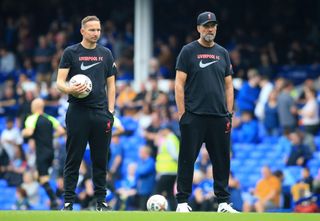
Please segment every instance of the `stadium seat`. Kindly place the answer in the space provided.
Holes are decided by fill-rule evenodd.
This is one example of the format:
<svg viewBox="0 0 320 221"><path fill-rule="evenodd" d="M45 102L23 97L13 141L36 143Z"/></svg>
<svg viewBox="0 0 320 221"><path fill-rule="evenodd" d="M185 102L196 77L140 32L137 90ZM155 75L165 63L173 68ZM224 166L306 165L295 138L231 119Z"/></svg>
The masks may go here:
<svg viewBox="0 0 320 221"><path fill-rule="evenodd" d="M235 152L234 155L235 158L240 160L247 159L250 153L246 151L238 150L240 151Z"/></svg>
<svg viewBox="0 0 320 221"><path fill-rule="evenodd" d="M254 152L253 150L250 154L250 158L259 160L260 159L262 158L265 153L264 151L256 150Z"/></svg>
<svg viewBox="0 0 320 221"><path fill-rule="evenodd" d="M268 145L276 144L278 141L279 137L277 136L267 136L260 138L262 139L261 142L263 144L270 144Z"/></svg>
<svg viewBox="0 0 320 221"><path fill-rule="evenodd" d="M239 159L232 159L231 162L231 171L235 171L239 168L241 167L242 163Z"/></svg>
<svg viewBox="0 0 320 221"><path fill-rule="evenodd" d="M235 143L232 145L232 149L236 151L236 152L241 151L250 151L255 149L256 148L256 144L244 143Z"/></svg>
<svg viewBox="0 0 320 221"><path fill-rule="evenodd" d="M246 159L243 163L245 167L249 167L250 169L250 170L256 166L257 166L259 162L258 160L253 158L248 158L250 159Z"/></svg>
<svg viewBox="0 0 320 221"><path fill-rule="evenodd" d="M314 140L317 150L320 151L320 136L318 135L314 137Z"/></svg>
<svg viewBox="0 0 320 221"><path fill-rule="evenodd" d="M7 187L7 181L3 179L0 179L0 188L4 188Z"/></svg>

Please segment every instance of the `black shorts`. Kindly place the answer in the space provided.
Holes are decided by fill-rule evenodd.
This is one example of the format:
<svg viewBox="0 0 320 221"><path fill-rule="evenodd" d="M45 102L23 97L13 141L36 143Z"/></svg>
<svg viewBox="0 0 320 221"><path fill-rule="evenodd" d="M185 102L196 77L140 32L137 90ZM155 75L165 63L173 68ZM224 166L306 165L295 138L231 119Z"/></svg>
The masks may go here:
<svg viewBox="0 0 320 221"><path fill-rule="evenodd" d="M36 163L37 168L39 175L40 176L44 176L48 175L48 170L52 165L54 157L54 153L53 152L51 153L46 153L40 154L37 156Z"/></svg>

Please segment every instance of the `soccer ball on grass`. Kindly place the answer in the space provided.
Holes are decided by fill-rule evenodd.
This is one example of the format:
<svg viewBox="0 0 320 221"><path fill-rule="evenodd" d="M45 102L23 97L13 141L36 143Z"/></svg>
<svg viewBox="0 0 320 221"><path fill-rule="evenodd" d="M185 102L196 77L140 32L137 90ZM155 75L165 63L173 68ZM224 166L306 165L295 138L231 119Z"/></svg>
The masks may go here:
<svg viewBox="0 0 320 221"><path fill-rule="evenodd" d="M168 208L168 203L165 197L157 194L150 197L147 202L147 207L148 211L166 211Z"/></svg>

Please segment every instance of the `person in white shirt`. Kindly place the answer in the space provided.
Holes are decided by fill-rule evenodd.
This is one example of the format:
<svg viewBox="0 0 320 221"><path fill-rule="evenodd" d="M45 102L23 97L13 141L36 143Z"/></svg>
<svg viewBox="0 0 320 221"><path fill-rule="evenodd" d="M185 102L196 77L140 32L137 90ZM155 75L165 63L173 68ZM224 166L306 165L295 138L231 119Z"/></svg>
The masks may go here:
<svg viewBox="0 0 320 221"><path fill-rule="evenodd" d="M8 155L11 161L12 160L13 160L15 152L17 147L23 143L23 139L21 133L18 128L14 127L14 119L12 118L7 118L6 123L6 127L3 131L1 135L1 142Z"/></svg>
<svg viewBox="0 0 320 221"><path fill-rule="evenodd" d="M260 81L259 84L261 88L256 106L254 112L255 115L261 122L264 118L264 113L265 105L267 102L270 94L273 89L273 85L266 76L262 76Z"/></svg>
<svg viewBox="0 0 320 221"><path fill-rule="evenodd" d="M317 103L316 96L316 91L312 88L305 88L304 92L305 92L306 103L305 104L299 111L298 109L298 113L300 117L300 125L304 126L304 128L306 132L314 135L318 133L320 120L319 117L319 104Z"/></svg>

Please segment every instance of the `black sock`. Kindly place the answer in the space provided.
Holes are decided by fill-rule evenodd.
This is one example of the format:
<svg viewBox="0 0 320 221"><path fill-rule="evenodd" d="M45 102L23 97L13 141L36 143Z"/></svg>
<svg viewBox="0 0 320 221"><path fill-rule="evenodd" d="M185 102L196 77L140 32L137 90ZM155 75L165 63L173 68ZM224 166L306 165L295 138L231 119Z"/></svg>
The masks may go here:
<svg viewBox="0 0 320 221"><path fill-rule="evenodd" d="M47 182L43 184L42 185L42 186L45 190L51 202L55 202L56 200L56 196L49 183Z"/></svg>

